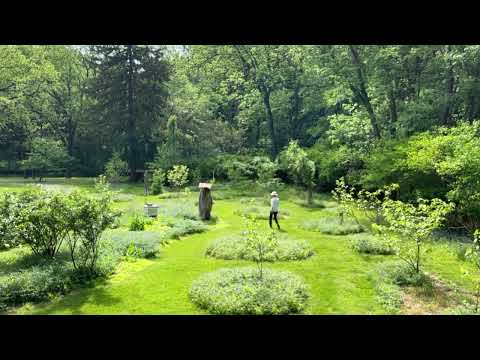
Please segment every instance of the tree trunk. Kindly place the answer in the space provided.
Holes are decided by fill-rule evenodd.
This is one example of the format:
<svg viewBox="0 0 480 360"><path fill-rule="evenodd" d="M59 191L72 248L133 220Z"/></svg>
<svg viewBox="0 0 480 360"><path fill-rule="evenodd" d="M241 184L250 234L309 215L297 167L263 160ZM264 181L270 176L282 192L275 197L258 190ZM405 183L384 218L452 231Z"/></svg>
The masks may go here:
<svg viewBox="0 0 480 360"><path fill-rule="evenodd" d="M278 153L278 148L277 141L275 133L274 124L274 120L273 115L271 110L270 99L270 93L264 84L259 86L262 94L265 108L267 123L270 135L271 141L271 158L274 159Z"/></svg>
<svg viewBox="0 0 480 360"><path fill-rule="evenodd" d="M374 136L377 140L381 138L380 128L379 128L377 119L373 108L370 101L366 88L366 81L365 76L362 69L362 63L359 55L357 50L355 46L349 45L352 62L356 68L357 78L357 86L351 84L350 86L352 90L358 99L365 107L369 116Z"/></svg>
<svg viewBox="0 0 480 360"><path fill-rule="evenodd" d="M449 67L447 73L447 79L446 98L446 102L442 116L441 121L443 125L448 126L452 125L451 111L452 103L452 97L455 91L455 78L453 68L453 64L449 61ZM450 50L450 46L447 46L447 52L451 51Z"/></svg>
<svg viewBox="0 0 480 360"><path fill-rule="evenodd" d="M68 129L67 146L67 150L68 154L71 159L70 159L67 165L66 178L70 178L72 174L72 166L71 161L70 161L73 157L74 141L76 130L72 120L70 116L68 123Z"/></svg>
<svg viewBox="0 0 480 360"><path fill-rule="evenodd" d="M393 87L393 83L392 86L389 92L388 97L389 108L390 118L390 133L392 137L395 137L396 133L396 125L398 117L397 110L395 95Z"/></svg>
<svg viewBox="0 0 480 360"><path fill-rule="evenodd" d="M130 173L130 181L135 181L136 179L137 162L135 128L134 107L134 102L133 75L134 77L133 68L133 45L127 45L128 70L127 91L127 102L128 118L127 122L128 150L128 162Z"/></svg>
<svg viewBox="0 0 480 360"><path fill-rule="evenodd" d="M454 76L452 68L450 68L448 72L447 89L447 96L446 103L442 116L442 124L449 126L452 124L451 113L452 97L454 93Z"/></svg>
<svg viewBox="0 0 480 360"><path fill-rule="evenodd" d="M300 88L297 83L293 90L293 93L291 97L291 107L289 112L290 132L290 137L294 139L299 138L299 125L298 127L300 109L301 105Z"/></svg>

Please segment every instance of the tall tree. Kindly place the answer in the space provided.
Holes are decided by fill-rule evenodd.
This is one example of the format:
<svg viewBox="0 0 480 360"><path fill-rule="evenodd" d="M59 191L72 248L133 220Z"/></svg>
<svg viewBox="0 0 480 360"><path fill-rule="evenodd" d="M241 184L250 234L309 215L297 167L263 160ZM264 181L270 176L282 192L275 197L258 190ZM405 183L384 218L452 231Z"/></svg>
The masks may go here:
<svg viewBox="0 0 480 360"><path fill-rule="evenodd" d="M118 136L117 141L112 146L119 148L126 144L127 159L130 175L130 180L136 180L138 168L143 168L148 154L148 148L152 146L150 134L155 126L163 117L163 109L167 97L166 82L169 74L168 65L164 58L164 47L141 45L103 45L91 47L92 63L96 72L93 88L101 114L99 123L110 130L112 134Z"/></svg>

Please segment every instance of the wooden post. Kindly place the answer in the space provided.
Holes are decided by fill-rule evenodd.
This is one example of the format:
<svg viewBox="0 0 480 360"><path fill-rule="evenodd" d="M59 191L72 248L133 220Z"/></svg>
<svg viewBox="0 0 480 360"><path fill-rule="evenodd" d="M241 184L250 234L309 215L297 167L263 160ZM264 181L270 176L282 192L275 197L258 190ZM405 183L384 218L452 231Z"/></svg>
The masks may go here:
<svg viewBox="0 0 480 360"><path fill-rule="evenodd" d="M150 195L149 194L149 174L148 170L145 170L144 173L144 196Z"/></svg>
<svg viewBox="0 0 480 360"><path fill-rule="evenodd" d="M199 195L199 217L203 220L209 220L211 216L212 203L213 203L211 194L211 190L212 184L206 183L199 183L200 194Z"/></svg>

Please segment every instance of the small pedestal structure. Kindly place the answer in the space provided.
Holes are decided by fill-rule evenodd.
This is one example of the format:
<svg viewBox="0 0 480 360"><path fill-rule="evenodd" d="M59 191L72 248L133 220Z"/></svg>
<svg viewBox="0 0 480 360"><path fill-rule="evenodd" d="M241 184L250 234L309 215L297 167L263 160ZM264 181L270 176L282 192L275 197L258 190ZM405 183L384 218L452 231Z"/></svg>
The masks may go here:
<svg viewBox="0 0 480 360"><path fill-rule="evenodd" d="M158 205L148 203L144 205L144 214L149 217L157 217L158 215Z"/></svg>
<svg viewBox="0 0 480 360"><path fill-rule="evenodd" d="M199 217L203 220L209 220L211 215L212 203L213 203L211 193L212 184L206 183L199 183L200 194L199 195Z"/></svg>

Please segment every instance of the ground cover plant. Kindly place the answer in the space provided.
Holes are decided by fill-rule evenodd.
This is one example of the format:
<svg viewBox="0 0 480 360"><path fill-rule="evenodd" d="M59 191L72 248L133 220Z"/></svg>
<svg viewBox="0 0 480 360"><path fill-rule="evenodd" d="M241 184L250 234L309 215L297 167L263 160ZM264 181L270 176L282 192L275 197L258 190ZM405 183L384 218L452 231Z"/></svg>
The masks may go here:
<svg viewBox="0 0 480 360"><path fill-rule="evenodd" d="M192 301L201 308L208 310L211 314L231 315L242 314L265 315L276 315L298 313L304 309L309 296L308 288L302 279L298 276L289 272L266 269L263 272L263 279L259 279L257 269L249 267L245 268L222 269L204 275L193 283L188 294Z"/></svg>
<svg viewBox="0 0 480 360"><path fill-rule="evenodd" d="M344 218L341 224L339 222L336 218L326 216L316 219L305 220L300 223L300 226L304 229L310 231L320 232L326 234L339 235L343 235L356 233L360 233L365 231L364 227L356 222L355 220L348 218Z"/></svg>
<svg viewBox="0 0 480 360"><path fill-rule="evenodd" d="M359 253L369 254L376 255L391 255L395 254L395 250L390 244L382 241L379 237L366 233L355 236L351 236L350 238L352 242L352 248Z"/></svg>
<svg viewBox="0 0 480 360"><path fill-rule="evenodd" d="M253 260L255 255L251 248L248 247L247 240L245 237L239 234L240 235L232 235L215 239L212 243L206 250L206 255L211 257L229 260L236 259ZM272 262L277 261L300 260L306 259L315 254L308 242L289 238L286 234L278 234L278 246L274 249L265 253L264 255L265 261Z"/></svg>

